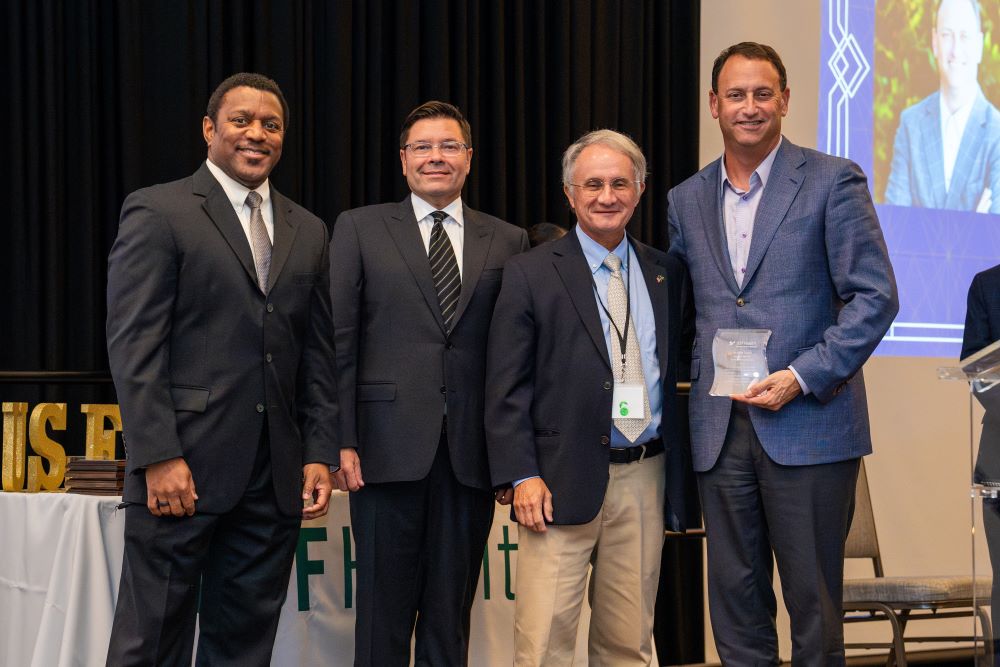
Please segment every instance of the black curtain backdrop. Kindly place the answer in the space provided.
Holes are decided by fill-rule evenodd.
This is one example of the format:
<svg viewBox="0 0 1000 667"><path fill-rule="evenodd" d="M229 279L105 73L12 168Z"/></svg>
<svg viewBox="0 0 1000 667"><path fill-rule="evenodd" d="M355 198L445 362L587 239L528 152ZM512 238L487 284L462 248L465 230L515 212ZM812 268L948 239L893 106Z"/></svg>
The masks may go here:
<svg viewBox="0 0 1000 667"><path fill-rule="evenodd" d="M409 109L431 98L457 103L472 124L475 154L464 196L469 205L525 227L546 220L567 227L573 222L559 183L561 151L585 131L606 126L629 133L645 151L651 170L645 195L629 230L643 241L666 249L666 191L697 170L697 101L706 86L698 77L700 2L685 0L334 0L328 2L167 0L9 0L4 3L9 154L0 163L0 182L6 191L0 248L0 284L5 308L0 320L0 370L107 370L104 329L107 255L115 236L121 202L133 189L190 175L206 157L200 124L209 94L222 79L236 71L259 71L277 80L292 107L283 157L271 178L278 189L331 223L344 208L402 199L407 192L398 161L398 127ZM670 577L672 627L658 629L661 662L701 661L701 550L667 542ZM71 414L80 402L114 402L111 387L0 385L3 401L59 400L71 403L70 432L83 431L83 416ZM79 453L83 445L71 439L69 453Z"/></svg>

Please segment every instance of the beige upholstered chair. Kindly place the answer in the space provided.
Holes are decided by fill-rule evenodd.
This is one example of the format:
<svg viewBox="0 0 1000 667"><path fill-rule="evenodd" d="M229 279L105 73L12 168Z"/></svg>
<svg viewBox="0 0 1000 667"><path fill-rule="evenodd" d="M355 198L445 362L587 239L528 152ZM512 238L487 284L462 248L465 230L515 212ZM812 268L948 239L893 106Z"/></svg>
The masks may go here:
<svg viewBox="0 0 1000 667"><path fill-rule="evenodd" d="M885 577L881 559L865 466L862 460L857 485L855 510L846 545L845 558L871 558L875 577L862 579L845 579L843 608L846 635L846 624L873 621L888 621L892 629L892 642L844 643L847 648L889 648L887 665L906 666L905 642L973 642L973 635L904 637L904 632L909 623L919 620L979 616L987 647L991 644L989 612L982 606L990 604L991 580L982 576L975 582L971 576L927 576ZM977 605L973 606L974 591Z"/></svg>

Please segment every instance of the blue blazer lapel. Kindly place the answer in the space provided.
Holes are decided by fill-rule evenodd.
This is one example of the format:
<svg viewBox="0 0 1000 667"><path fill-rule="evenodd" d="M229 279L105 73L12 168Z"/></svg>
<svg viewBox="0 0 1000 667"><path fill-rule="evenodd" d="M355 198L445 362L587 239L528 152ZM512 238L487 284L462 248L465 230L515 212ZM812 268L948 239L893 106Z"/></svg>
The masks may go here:
<svg viewBox="0 0 1000 667"><path fill-rule="evenodd" d="M611 368L606 340L602 328L594 294L593 277L573 228L565 236L550 243L553 256L553 265L565 288L583 325L591 338L601 358L610 370Z"/></svg>
<svg viewBox="0 0 1000 667"><path fill-rule="evenodd" d="M464 237L462 283L460 294L453 322L453 329L457 324L469 303L485 264L493 236L493 226L482 221L478 213L463 204L463 215L465 228Z"/></svg>
<svg viewBox="0 0 1000 667"><path fill-rule="evenodd" d="M202 207L233 251L255 286L257 285L257 277L251 249L243 228L224 190L206 166L204 163L193 176L193 193L205 197Z"/></svg>
<svg viewBox="0 0 1000 667"><path fill-rule="evenodd" d="M729 256L723 215L722 200L720 158L700 175L706 181L700 190L702 194L698 202L701 220L711 221L702 228L707 238L707 245L717 265L727 284L735 295L739 289L732 271L731 261Z"/></svg>
<svg viewBox="0 0 1000 667"><path fill-rule="evenodd" d="M969 199L965 199L966 191L966 175L975 173L975 162L982 145L988 140L986 129L987 116L989 108L988 103L980 91L971 111L963 134L953 170L952 183L947 193L944 205L946 209L966 210L973 208L978 204L978 192Z"/></svg>
<svg viewBox="0 0 1000 667"><path fill-rule="evenodd" d="M746 273L743 282L743 288L747 287L760 264L777 229L784 220L789 209L802 184L803 178L800 168L806 161L800 148L783 139L775 159L755 217Z"/></svg>
<svg viewBox="0 0 1000 667"><path fill-rule="evenodd" d="M290 216L291 210L288 201L271 186L270 193L274 231L274 241L268 279L267 292L271 290L275 284L288 257L297 231L297 222Z"/></svg>
<svg viewBox="0 0 1000 667"><path fill-rule="evenodd" d="M389 233L408 267L430 310L440 327L444 331L444 322L442 317L436 289L433 280L427 256L409 196L399 204L395 213L385 221Z"/></svg>
<svg viewBox="0 0 1000 667"><path fill-rule="evenodd" d="M920 144L922 148L922 158L916 168L922 176L918 191L930 192L930 200L923 205L935 208L943 208L948 197L945 187L943 163L943 141L941 133L940 92L935 92L928 99L924 109L924 115L919 124L920 132Z"/></svg>

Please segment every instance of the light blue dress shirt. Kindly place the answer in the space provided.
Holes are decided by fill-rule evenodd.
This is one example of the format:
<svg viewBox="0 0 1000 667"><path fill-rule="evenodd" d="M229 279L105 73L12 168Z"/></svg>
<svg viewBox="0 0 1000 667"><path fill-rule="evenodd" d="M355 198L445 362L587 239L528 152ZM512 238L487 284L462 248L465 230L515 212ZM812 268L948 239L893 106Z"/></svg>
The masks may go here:
<svg viewBox="0 0 1000 667"><path fill-rule="evenodd" d="M651 420L645 431L632 444L616 427L611 430L611 446L617 448L640 445L657 438L662 415L662 390L656 344L655 323L652 306L637 256L629 244L626 236L613 251L621 260L622 277L626 284L631 308L630 327L634 326L641 353L644 377L649 399ZM577 224L575 229L596 286L595 297L610 361L612 352L612 332L610 319L606 311L607 303L607 290L612 271L602 264L609 251L584 233ZM615 382L620 381L620 361L611 360ZM625 323L617 323L620 328Z"/></svg>
<svg viewBox="0 0 1000 667"><path fill-rule="evenodd" d="M783 139L783 136L776 146L765 158L751 176L749 189L745 191L737 189L729 180L724 157L720 163L724 226L727 240L727 248L733 273L738 285L742 287L744 280L753 232L754 221L777 153ZM810 393L809 387L793 367L789 365L789 370L794 374L804 394Z"/></svg>

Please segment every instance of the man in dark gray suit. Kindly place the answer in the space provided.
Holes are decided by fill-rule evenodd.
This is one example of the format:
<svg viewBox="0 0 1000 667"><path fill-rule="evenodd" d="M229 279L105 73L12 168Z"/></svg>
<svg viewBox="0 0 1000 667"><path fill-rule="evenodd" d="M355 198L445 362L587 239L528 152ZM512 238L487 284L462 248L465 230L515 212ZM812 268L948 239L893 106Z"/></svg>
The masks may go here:
<svg viewBox="0 0 1000 667"><path fill-rule="evenodd" d="M780 572L784 598L790 614L794 664L831 665L844 663L841 601L844 551L860 457L872 451L862 367L899 310L896 288L887 250L863 172L852 162L793 145L781 136L781 120L788 111L789 91L782 60L770 46L747 42L727 47L714 62L709 100L713 117L719 120L725 154L669 193L670 253L685 260L692 275L697 332L692 354L690 412L692 459L698 478L707 535L710 614L719 654L725 665L777 665L776 604L772 582L772 551ZM765 355L771 373L739 395L709 396L714 378L713 339L718 329L770 329Z"/></svg>
<svg viewBox="0 0 1000 667"><path fill-rule="evenodd" d="M460 193L472 165L471 127L454 105L433 101L414 108L402 125L399 159L411 193L403 202L364 207L342 213L335 224L330 249L332 298L343 420L343 439L337 486L350 491L352 524L357 550L356 665L409 665L411 636L416 621L416 665L458 665L467 662L470 613L494 506L487 461L483 421L486 340L505 259L529 247L525 231L464 205Z"/></svg>
<svg viewBox="0 0 1000 667"><path fill-rule="evenodd" d="M119 232L109 258L107 339L110 365L122 410L127 457L124 565L107 663L111 665L190 665L196 613L199 609L198 664L268 665L281 608L286 593L301 519L325 515L332 486L329 465L338 462L336 383L328 285L327 230L323 222L276 191L267 178L280 157L288 119L287 103L275 82L258 74L240 73L225 80L211 96L202 126L209 158L190 178L133 192L123 204Z"/></svg>

